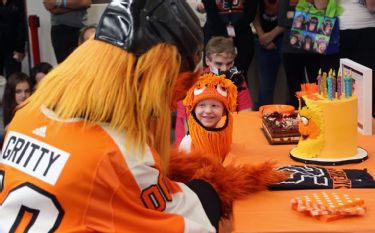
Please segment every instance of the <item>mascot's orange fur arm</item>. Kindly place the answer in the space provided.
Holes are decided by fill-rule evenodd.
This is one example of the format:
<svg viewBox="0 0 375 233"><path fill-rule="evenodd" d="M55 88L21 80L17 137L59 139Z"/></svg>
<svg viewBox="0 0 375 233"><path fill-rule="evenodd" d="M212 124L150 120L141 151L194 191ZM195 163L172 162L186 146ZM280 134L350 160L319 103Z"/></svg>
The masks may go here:
<svg viewBox="0 0 375 233"><path fill-rule="evenodd" d="M169 176L172 180L185 183L193 179L201 179L210 183L217 192L222 203L223 217L229 217L232 210L232 204L233 200L241 199L254 192L267 189L268 185L282 181L289 177L289 173L276 171L274 162L266 162L255 166L249 165L244 165L240 166L230 165L224 166L215 160L201 154L195 153L188 154L175 150L173 150L170 161L169 170Z"/></svg>

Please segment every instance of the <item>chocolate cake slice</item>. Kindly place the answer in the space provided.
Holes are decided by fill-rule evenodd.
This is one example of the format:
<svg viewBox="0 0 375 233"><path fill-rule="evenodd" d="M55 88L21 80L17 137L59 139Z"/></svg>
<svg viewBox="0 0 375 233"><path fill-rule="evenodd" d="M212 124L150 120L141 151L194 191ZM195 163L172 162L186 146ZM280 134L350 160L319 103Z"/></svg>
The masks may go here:
<svg viewBox="0 0 375 233"><path fill-rule="evenodd" d="M296 112L290 113L285 113L273 112L269 114L263 115L262 124L262 129L266 137L270 144L297 144L299 140L300 134L298 130L298 122L297 118L298 114Z"/></svg>

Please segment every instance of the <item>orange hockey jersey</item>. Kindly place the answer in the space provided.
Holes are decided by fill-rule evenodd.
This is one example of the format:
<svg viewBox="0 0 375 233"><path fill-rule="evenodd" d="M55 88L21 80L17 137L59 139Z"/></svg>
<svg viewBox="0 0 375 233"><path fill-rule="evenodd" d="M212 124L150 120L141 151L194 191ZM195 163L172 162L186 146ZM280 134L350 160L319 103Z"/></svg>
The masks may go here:
<svg viewBox="0 0 375 233"><path fill-rule="evenodd" d="M123 150L127 135L123 132L117 132L104 125L85 125L81 119L62 120L56 117L53 112L47 109L31 113L26 106L17 112L7 131L0 159L0 232L36 232L40 233L51 232L77 233L90 232L172 232L216 232L210 223L197 196L184 184L171 181L159 171L158 155L150 148L142 155Z"/></svg>

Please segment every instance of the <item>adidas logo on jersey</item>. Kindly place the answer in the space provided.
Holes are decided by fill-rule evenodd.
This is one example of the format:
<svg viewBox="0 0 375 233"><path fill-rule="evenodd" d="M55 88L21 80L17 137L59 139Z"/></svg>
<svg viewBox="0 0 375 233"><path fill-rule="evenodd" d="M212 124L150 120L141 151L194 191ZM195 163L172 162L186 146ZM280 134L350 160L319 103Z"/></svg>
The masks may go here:
<svg viewBox="0 0 375 233"><path fill-rule="evenodd" d="M37 128L32 131L32 133L36 135L44 138L45 136L46 138L46 134L47 126L44 126Z"/></svg>

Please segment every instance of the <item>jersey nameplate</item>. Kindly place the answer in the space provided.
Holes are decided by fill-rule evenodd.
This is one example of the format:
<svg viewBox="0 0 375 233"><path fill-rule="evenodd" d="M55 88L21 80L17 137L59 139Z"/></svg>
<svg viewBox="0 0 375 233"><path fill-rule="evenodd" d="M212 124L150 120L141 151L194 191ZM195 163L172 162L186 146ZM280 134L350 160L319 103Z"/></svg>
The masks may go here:
<svg viewBox="0 0 375 233"><path fill-rule="evenodd" d="M52 185L54 185L57 180L69 157L70 153L64 151L45 143L20 133L19 133L10 130L4 143L4 147L0 159L0 163L6 164L32 176L44 181Z"/></svg>

